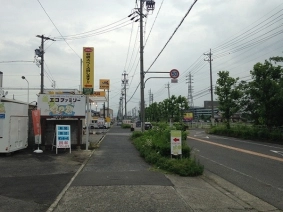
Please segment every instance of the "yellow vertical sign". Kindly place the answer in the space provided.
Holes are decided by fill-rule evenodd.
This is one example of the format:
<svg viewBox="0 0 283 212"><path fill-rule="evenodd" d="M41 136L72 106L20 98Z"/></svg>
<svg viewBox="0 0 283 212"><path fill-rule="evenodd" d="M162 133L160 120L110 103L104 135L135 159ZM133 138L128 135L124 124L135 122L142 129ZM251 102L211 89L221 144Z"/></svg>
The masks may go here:
<svg viewBox="0 0 283 212"><path fill-rule="evenodd" d="M94 80L94 48L92 47L83 47L83 80L82 84L83 90L83 94L88 95L89 95L93 94Z"/></svg>

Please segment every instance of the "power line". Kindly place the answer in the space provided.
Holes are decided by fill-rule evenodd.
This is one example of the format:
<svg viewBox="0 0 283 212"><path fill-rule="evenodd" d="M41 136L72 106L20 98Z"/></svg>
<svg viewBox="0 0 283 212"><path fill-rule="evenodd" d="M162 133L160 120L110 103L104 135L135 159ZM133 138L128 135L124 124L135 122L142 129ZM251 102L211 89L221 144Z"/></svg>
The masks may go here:
<svg viewBox="0 0 283 212"><path fill-rule="evenodd" d="M89 35L75 37L67 38L62 37L61 40L74 40L86 38L95 36L103 34L119 29L129 25L130 24L134 23L131 21L127 21L123 23L122 23L111 28L100 31L92 34L87 34Z"/></svg>
<svg viewBox="0 0 283 212"><path fill-rule="evenodd" d="M145 40L144 48L146 45L148 40L154 25L158 16L164 1L165 0L162 0L161 4L158 11L153 23L148 36L147 37L146 42Z"/></svg>
<svg viewBox="0 0 283 212"><path fill-rule="evenodd" d="M149 67L145 73L147 73L150 69L152 66L156 61L166 47L177 31L182 24L185 19L190 12L193 7L197 1L197 0L194 1L194 2L189 9L179 24L169 39L166 43L165 45L157 56L153 62Z"/></svg>
<svg viewBox="0 0 283 212"><path fill-rule="evenodd" d="M42 5L39 0L37 0L40 5L44 11L45 13L48 17L50 21L51 21L53 25L62 37L62 34L61 33L52 20ZM68 42L64 39L64 40L69 47L71 49L72 49L73 52L81 59L81 58L74 49L70 46Z"/></svg>
<svg viewBox="0 0 283 212"><path fill-rule="evenodd" d="M117 23L122 21L126 19L128 19L128 17L126 17L120 20L107 25L99 28L97 29L92 30L85 32L76 34L63 36L59 37L54 37L54 39L61 39L65 38L67 39L71 37L75 37L79 36L93 32L97 31L101 29L106 28Z"/></svg>

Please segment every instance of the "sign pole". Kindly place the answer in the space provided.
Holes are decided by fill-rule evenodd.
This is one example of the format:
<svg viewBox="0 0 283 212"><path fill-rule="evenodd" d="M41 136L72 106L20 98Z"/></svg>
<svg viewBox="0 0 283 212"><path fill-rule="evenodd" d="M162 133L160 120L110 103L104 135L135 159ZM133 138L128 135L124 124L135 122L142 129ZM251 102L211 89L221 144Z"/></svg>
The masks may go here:
<svg viewBox="0 0 283 212"><path fill-rule="evenodd" d="M87 104L86 102L87 106L86 119L86 143L85 141L86 145L86 150L88 150L89 140L89 95L86 96Z"/></svg>

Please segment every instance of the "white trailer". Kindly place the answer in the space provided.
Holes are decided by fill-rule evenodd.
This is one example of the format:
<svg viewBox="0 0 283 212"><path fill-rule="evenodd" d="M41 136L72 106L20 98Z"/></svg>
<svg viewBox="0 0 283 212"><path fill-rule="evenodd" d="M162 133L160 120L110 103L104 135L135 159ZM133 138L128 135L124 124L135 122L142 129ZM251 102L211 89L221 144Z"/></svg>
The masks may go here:
<svg viewBox="0 0 283 212"><path fill-rule="evenodd" d="M23 149L28 146L28 105L14 102L0 102L0 153L8 153Z"/></svg>

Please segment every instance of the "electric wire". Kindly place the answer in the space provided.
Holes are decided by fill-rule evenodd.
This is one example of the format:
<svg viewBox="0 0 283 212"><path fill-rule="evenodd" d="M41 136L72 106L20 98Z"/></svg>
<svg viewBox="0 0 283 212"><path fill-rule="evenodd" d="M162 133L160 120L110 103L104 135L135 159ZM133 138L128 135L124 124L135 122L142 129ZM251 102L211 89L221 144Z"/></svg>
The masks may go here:
<svg viewBox="0 0 283 212"><path fill-rule="evenodd" d="M59 30L48 14L43 6L39 0L37 0L40 5L51 22L55 28L59 33L61 36L62 36L61 32ZM71 50L81 59L81 58L74 49L70 46L68 42L64 39L64 40Z"/></svg>
<svg viewBox="0 0 283 212"><path fill-rule="evenodd" d="M222 49L224 47L222 46L227 46L227 44L228 44L235 40L250 31L266 21L277 14L283 10L282 8L281 10L277 12L271 16L255 26L244 32L228 41L224 42L224 43L217 46L218 47L211 48L215 50L213 51L218 51L218 49ZM256 21L249 25L249 26L252 25L258 21L258 20ZM259 20L266 16L265 14L263 17L259 19ZM274 10L274 9L268 12L269 13ZM282 5L281 3L279 6ZM274 8L276 9L279 7Z"/></svg>
<svg viewBox="0 0 283 212"><path fill-rule="evenodd" d="M103 34L119 29L120 29L133 23L131 21L127 21L121 24L117 25L114 27L100 31L96 33L91 34L83 36L74 37L70 38L63 38L60 40L74 40L87 38L92 37Z"/></svg>
<svg viewBox="0 0 283 212"><path fill-rule="evenodd" d="M107 25L99 28L97 29L91 30L86 32L70 35L58 37L54 37L54 39L61 39L66 38L75 37L90 33L90 32L94 32L104 28L106 28L117 23L126 19L128 19L128 17L126 17L120 20Z"/></svg>
<svg viewBox="0 0 283 212"><path fill-rule="evenodd" d="M130 36L129 42L128 46L126 59L124 67L124 71L126 71L126 66L128 61L129 51L131 44L132 36L133 28L134 24L132 22L132 26Z"/></svg>
<svg viewBox="0 0 283 212"><path fill-rule="evenodd" d="M190 12L193 7L197 1L197 0L194 1L194 2L189 9L179 24L169 39L166 43L164 47L162 48L160 52L152 63L149 67L145 73L147 73L159 57L168 44L175 34L179 28L182 24L185 19Z"/></svg>
<svg viewBox="0 0 283 212"><path fill-rule="evenodd" d="M145 39L144 49L146 45L150 35L154 26L160 11L163 4L164 0L162 0L161 4L158 11L156 16L155 17L154 21L150 30L149 35L148 34L146 41Z"/></svg>

